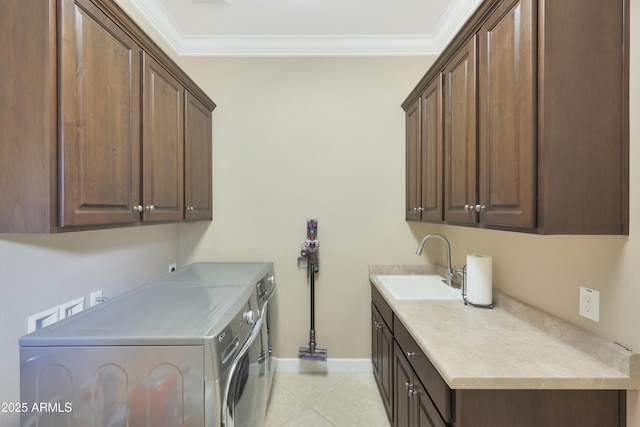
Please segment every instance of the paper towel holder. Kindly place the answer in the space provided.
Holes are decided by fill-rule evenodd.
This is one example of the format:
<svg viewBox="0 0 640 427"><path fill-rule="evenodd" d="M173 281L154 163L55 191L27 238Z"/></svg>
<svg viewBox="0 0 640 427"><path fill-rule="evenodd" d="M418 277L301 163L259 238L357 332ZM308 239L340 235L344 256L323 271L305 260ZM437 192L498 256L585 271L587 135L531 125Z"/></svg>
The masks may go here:
<svg viewBox="0 0 640 427"><path fill-rule="evenodd" d="M493 309L494 307L493 303L489 304L478 304L468 301L466 293L467 275L467 264L461 269L457 270L456 272L460 272L462 276L462 285L461 290L464 304L479 308Z"/></svg>

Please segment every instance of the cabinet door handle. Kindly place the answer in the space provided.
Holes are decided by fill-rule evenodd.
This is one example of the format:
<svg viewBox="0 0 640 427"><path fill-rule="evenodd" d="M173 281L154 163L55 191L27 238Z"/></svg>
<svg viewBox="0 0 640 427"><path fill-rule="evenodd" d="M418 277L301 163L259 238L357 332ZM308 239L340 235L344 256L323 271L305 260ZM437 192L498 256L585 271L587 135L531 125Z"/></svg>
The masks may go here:
<svg viewBox="0 0 640 427"><path fill-rule="evenodd" d="M146 210L150 212L155 210L155 206L153 205L148 205L147 207L146 205Z"/></svg>
<svg viewBox="0 0 640 427"><path fill-rule="evenodd" d="M380 322L374 322L374 325L376 329L382 329L384 328L384 324Z"/></svg>
<svg viewBox="0 0 640 427"><path fill-rule="evenodd" d="M487 206L478 204L476 205L475 206L475 211L479 213L480 212L485 211L486 207Z"/></svg>
<svg viewBox="0 0 640 427"><path fill-rule="evenodd" d="M134 212L142 212L143 210L143 206L141 205L136 205L138 206L134 206L133 209Z"/></svg>
<svg viewBox="0 0 640 427"><path fill-rule="evenodd" d="M414 352L407 352L406 354L407 358L415 357L420 355L420 353Z"/></svg>
<svg viewBox="0 0 640 427"><path fill-rule="evenodd" d="M412 383L407 382L406 384L405 382L405 390L407 390L407 393L408 397L412 397L416 394L417 394L414 390L414 384Z"/></svg>
<svg viewBox="0 0 640 427"><path fill-rule="evenodd" d="M194 211L195 208L192 206L188 207L187 206L187 211L191 212Z"/></svg>
<svg viewBox="0 0 640 427"><path fill-rule="evenodd" d="M424 211L424 208L420 207L416 207L412 209L413 212L417 212L419 213Z"/></svg>

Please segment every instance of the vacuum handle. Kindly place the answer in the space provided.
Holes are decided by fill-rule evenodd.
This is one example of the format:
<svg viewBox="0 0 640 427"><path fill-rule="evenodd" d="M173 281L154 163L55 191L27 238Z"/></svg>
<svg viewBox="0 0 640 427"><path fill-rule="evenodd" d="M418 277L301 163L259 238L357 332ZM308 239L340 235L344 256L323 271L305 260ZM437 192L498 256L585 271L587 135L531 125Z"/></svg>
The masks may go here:
<svg viewBox="0 0 640 427"><path fill-rule="evenodd" d="M307 239L303 245L303 251L307 257L309 273L313 274L319 272L318 253L320 244L317 238L318 227L318 223L316 219L307 219Z"/></svg>
<svg viewBox="0 0 640 427"><path fill-rule="evenodd" d="M308 219L307 222L307 240L316 240L317 238L317 230L318 226L317 221L316 219Z"/></svg>

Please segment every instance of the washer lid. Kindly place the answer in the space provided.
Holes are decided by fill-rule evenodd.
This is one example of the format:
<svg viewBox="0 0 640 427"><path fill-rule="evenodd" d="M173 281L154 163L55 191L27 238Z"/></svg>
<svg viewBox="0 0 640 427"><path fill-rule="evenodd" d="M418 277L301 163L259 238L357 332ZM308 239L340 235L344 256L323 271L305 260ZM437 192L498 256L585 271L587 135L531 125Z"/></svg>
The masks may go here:
<svg viewBox="0 0 640 427"><path fill-rule="evenodd" d="M254 285L219 287L212 287L181 285L177 286L152 286L146 285L25 336L20 339L20 345L25 346L111 345L203 345L206 339L215 336L223 330L237 313L248 309L247 305L254 291Z"/></svg>

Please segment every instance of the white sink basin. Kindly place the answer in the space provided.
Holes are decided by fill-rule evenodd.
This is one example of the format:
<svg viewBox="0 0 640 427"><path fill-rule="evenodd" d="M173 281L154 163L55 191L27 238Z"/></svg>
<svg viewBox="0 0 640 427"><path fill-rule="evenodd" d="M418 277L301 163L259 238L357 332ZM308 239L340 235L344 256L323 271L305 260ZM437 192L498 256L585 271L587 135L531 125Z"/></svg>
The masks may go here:
<svg viewBox="0 0 640 427"><path fill-rule="evenodd" d="M402 300L433 300L456 299L461 299L461 293L457 290L447 285L442 277L437 275L379 275L378 278L394 298Z"/></svg>

